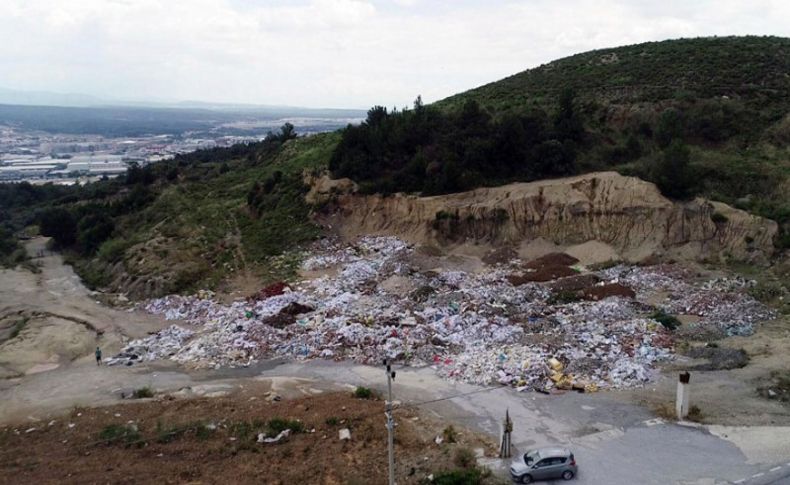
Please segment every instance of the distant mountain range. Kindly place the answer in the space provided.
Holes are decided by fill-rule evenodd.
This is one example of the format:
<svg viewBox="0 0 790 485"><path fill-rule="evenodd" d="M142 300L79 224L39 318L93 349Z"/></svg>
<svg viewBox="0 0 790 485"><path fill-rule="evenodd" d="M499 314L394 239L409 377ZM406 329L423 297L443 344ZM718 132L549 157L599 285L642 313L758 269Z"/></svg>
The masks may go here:
<svg viewBox="0 0 790 485"><path fill-rule="evenodd" d="M294 116L344 118L357 118L365 115L365 110L354 109L312 108L282 105L267 105L232 103L219 103L198 101L134 100L106 98L80 93L64 93L45 91L32 91L9 89L0 87L0 104L10 105L33 106L73 107L88 108L115 107L167 108L176 109L197 109L254 114L264 114L270 116Z"/></svg>

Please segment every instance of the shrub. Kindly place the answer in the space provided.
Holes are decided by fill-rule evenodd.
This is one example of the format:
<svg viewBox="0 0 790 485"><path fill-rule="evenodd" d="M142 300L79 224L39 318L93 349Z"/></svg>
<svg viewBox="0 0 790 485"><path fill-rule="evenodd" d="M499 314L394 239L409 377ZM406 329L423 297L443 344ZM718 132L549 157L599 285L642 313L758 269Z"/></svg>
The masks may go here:
<svg viewBox="0 0 790 485"><path fill-rule="evenodd" d="M483 471L477 468L456 470L435 474L434 479L431 483L437 485L478 485L482 483L483 479Z"/></svg>
<svg viewBox="0 0 790 485"><path fill-rule="evenodd" d="M723 214L718 212L715 212L711 214L711 220L716 224L722 224L727 223L729 219L728 220L727 216Z"/></svg>
<svg viewBox="0 0 790 485"><path fill-rule="evenodd" d="M470 468L474 466L476 462L476 457L473 451L465 447L461 447L456 450L453 460L456 465L462 468Z"/></svg>
<svg viewBox="0 0 790 485"><path fill-rule="evenodd" d="M339 418L332 416L334 417L330 417L325 420L325 423L330 426L335 426L339 424Z"/></svg>
<svg viewBox="0 0 790 485"><path fill-rule="evenodd" d="M443 431L443 437L445 442L450 443L456 443L457 439L457 433L453 426L449 424Z"/></svg>
<svg viewBox="0 0 790 485"><path fill-rule="evenodd" d="M15 323L11 332L9 339L13 339L19 335L26 325L29 319L27 318L23 318Z"/></svg>
<svg viewBox="0 0 790 485"><path fill-rule="evenodd" d="M205 440L211 437L216 430L203 423L199 423L195 425L195 433L196 437L200 440Z"/></svg>
<svg viewBox="0 0 790 485"><path fill-rule="evenodd" d="M98 257L102 260L108 263L113 263L122 259L126 250L132 245L132 243L123 239L117 238L108 240L101 244L98 250Z"/></svg>
<svg viewBox="0 0 790 485"><path fill-rule="evenodd" d="M658 309L650 315L650 318L656 321L662 325L669 330L675 330L682 324L677 318L673 316L668 314L662 310Z"/></svg>
<svg viewBox="0 0 790 485"><path fill-rule="evenodd" d="M150 387L147 386L145 387L134 390L133 394L133 398L137 399L146 398L151 398L155 395L153 391Z"/></svg>
<svg viewBox="0 0 790 485"><path fill-rule="evenodd" d="M267 434L270 436L275 436L286 429L290 429L294 433L300 433L304 431L304 424L298 420L289 420L281 418L273 418L267 422Z"/></svg>
<svg viewBox="0 0 790 485"><path fill-rule="evenodd" d="M357 386L353 393L353 397L360 399L370 399L374 397L374 393L371 389L361 386Z"/></svg>
<svg viewBox="0 0 790 485"><path fill-rule="evenodd" d="M99 439L104 441L109 444L124 443L128 446L141 442L141 436L136 426L128 426L113 424L104 427L99 435Z"/></svg>

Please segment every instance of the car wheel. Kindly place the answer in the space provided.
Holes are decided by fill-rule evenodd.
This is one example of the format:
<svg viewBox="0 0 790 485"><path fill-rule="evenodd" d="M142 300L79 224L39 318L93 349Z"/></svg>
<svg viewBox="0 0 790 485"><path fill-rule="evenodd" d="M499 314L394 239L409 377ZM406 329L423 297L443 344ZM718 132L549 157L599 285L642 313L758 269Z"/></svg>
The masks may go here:
<svg viewBox="0 0 790 485"><path fill-rule="evenodd" d="M523 484L529 484L533 482L533 479L531 475L527 474L525 474L520 478L520 482Z"/></svg>
<svg viewBox="0 0 790 485"><path fill-rule="evenodd" d="M562 478L565 480L570 480L574 477L574 473L572 471L568 470L567 469L564 473L563 471Z"/></svg>

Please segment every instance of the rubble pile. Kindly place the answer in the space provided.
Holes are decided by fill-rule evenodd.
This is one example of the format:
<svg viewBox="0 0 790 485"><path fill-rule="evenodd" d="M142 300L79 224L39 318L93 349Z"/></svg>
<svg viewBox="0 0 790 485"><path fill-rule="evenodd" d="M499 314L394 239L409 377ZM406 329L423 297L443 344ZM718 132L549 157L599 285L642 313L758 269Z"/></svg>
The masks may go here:
<svg viewBox="0 0 790 485"><path fill-rule="evenodd" d="M656 363L673 356L673 334L649 316L657 309L645 303L661 294L660 308L668 312L698 315L700 328L711 326L732 334L749 331L755 322L771 316L768 310L730 284L693 283L691 274L676 266L635 267L619 266L593 273L577 268L565 286L560 278L552 282L511 281L514 268L530 268L518 261L495 265L475 273L437 269L425 272L412 263L413 249L403 241L388 237L365 237L346 247L324 240L302 264L306 271L338 268L334 273L294 284L272 284L249 299L222 305L210 294L165 297L145 303L144 310L182 322L148 338L130 342L112 363L129 363L164 358L195 367L245 366L261 360L280 356L295 359L324 358L378 364L384 357L412 366L430 365L446 378L481 384L497 382L523 389L547 390L552 388L590 390L640 385L653 377ZM584 286L579 292L601 296L593 301L553 300L553 290ZM549 266L575 262L553 254Z"/></svg>
<svg viewBox="0 0 790 485"><path fill-rule="evenodd" d="M776 312L752 298L744 290L754 286L755 282L741 278L718 278L697 283L693 283L693 275L677 266L629 267L621 265L601 272L602 276L629 286L637 291L637 296L649 297L651 293L661 292L668 294L657 306L668 313L700 317L698 322L684 330L688 333L697 332L709 338L717 336L747 336L753 333L755 324L761 321L776 318Z"/></svg>

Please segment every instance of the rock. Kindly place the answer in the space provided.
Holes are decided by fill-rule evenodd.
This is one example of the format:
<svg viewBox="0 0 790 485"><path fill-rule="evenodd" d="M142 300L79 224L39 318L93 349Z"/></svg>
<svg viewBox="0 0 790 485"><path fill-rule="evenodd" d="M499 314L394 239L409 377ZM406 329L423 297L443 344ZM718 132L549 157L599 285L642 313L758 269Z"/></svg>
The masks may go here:
<svg viewBox="0 0 790 485"><path fill-rule="evenodd" d="M351 438L351 434L349 429L348 428L344 428L339 430L339 438L341 441L350 440Z"/></svg>

